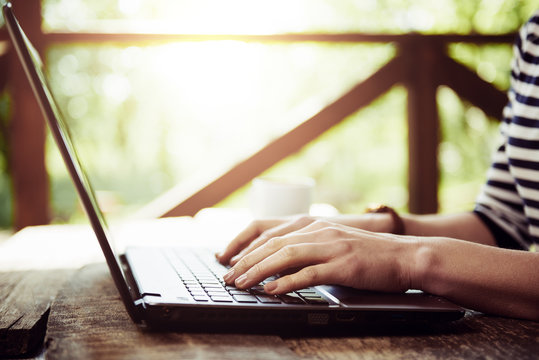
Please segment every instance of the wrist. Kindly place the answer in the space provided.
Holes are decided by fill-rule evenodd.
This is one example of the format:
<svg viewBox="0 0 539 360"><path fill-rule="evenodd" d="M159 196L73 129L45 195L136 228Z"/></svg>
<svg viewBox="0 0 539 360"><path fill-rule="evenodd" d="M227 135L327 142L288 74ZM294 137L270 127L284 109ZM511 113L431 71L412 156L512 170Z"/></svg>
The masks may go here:
<svg viewBox="0 0 539 360"><path fill-rule="evenodd" d="M412 253L411 260L409 264L409 272L411 288L428 292L432 292L429 286L429 278L433 275L437 265L436 255L433 247L429 240L415 238Z"/></svg>

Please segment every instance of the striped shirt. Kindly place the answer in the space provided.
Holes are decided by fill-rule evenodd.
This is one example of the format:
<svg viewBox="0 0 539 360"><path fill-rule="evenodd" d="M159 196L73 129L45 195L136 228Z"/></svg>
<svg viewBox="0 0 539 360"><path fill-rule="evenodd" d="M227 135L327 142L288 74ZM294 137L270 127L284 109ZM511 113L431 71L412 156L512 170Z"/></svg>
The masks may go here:
<svg viewBox="0 0 539 360"><path fill-rule="evenodd" d="M494 155L492 164L487 174L487 181L476 201L475 212L491 230L499 246L517 249L530 249L533 244L539 243L539 10L521 29L514 45L511 75L511 85L508 95L508 102L503 112L503 120L500 125L501 143Z"/></svg>

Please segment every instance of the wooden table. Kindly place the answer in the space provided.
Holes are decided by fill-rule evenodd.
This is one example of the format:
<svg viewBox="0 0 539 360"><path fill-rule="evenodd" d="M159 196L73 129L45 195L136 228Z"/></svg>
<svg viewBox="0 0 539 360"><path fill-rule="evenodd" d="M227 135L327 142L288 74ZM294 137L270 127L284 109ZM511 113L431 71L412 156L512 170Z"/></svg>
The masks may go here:
<svg viewBox="0 0 539 360"><path fill-rule="evenodd" d="M0 265L7 252L12 260L16 253L15 241L26 249L20 261L13 261L12 266L19 265L19 271L0 271L0 286L3 302L0 307L0 357L22 354L33 346L38 350L22 356L28 358L65 359L168 359L172 358L191 359L409 359L467 358L506 359L539 359L539 323L470 313L465 318L446 327L441 331L385 333L372 334L367 330L358 335L322 336L307 336L300 334L290 336L239 334L197 334L174 332L156 332L142 329L133 324L125 311L104 262L86 263L96 254L89 254L82 233L87 233L91 244L91 234L79 229L51 227L29 230L0 246ZM49 243L51 251L61 258L71 258L62 268L23 270L21 265L30 262L29 248L37 234L41 234ZM59 256L56 246L65 240L57 240L68 233L76 237L78 246L68 248L72 256ZM75 264L77 248L85 249L83 266L66 266ZM54 241L45 233L54 233Z"/></svg>

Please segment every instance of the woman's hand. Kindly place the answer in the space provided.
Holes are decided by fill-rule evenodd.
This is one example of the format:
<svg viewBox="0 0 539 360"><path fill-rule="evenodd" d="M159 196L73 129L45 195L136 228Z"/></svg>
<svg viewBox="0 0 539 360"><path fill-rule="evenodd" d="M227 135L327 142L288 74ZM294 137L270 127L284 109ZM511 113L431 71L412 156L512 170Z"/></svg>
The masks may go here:
<svg viewBox="0 0 539 360"><path fill-rule="evenodd" d="M290 218L276 219L256 220L251 223L231 241L224 251L216 255L217 260L224 265L233 265L241 258L263 244L270 239L275 237L284 235L300 229L309 224L315 221L315 217L303 216L291 219Z"/></svg>
<svg viewBox="0 0 539 360"><path fill-rule="evenodd" d="M416 242L412 239L389 234L375 233L339 224L307 218L300 218L293 222L283 223L269 230L255 227L245 230L251 236L242 236L243 241L233 242L228 248L235 249L243 247L242 251L232 259L233 266L224 278L227 283L234 284L239 288L248 288L257 284L270 276L287 272L291 273L265 285L265 291L270 294L285 293L310 286L324 284L335 284L370 290L402 292L408 290L412 283L410 264L414 263L413 259ZM223 253L222 259L227 260L226 256L234 251ZM256 236L256 241L248 241Z"/></svg>
<svg viewBox="0 0 539 360"><path fill-rule="evenodd" d="M217 260L224 265L233 265L240 259L268 241L270 239L288 234L295 231L299 230L320 219L315 217L307 216L301 216L299 217L275 219L255 220L234 239L229 244L224 251L216 255ZM387 214L366 214L362 215L341 215L325 220L329 222L372 231L381 232L389 231L394 226L391 217Z"/></svg>
<svg viewBox="0 0 539 360"><path fill-rule="evenodd" d="M473 213L464 213L459 215L447 216L406 217L406 230L417 236L402 236L382 233L391 227L391 218L378 213L375 217L356 216L336 219L339 223L306 217L298 218L293 221L277 220L255 221L231 242L224 252L216 257L223 263L234 265L224 277L226 282L241 288L249 288L276 274L288 274L266 284L264 290L270 294L285 293L310 286L324 284L344 285L366 290L393 291L401 292L411 288L445 297L465 307L483 312L538 321L539 274L536 270L539 263L539 254L525 251L510 250L497 248L489 231Z"/></svg>

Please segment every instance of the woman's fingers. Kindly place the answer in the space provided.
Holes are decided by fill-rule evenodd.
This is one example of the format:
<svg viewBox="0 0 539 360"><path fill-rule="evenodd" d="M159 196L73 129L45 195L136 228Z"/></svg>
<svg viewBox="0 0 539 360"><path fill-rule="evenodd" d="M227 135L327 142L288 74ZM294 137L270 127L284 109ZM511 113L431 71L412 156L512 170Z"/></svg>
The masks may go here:
<svg viewBox="0 0 539 360"><path fill-rule="evenodd" d="M228 264L231 258L239 252L244 248L255 238L259 235L259 231L255 223L251 223L239 234L228 244L224 251L215 255L217 260L222 264Z"/></svg>
<svg viewBox="0 0 539 360"><path fill-rule="evenodd" d="M237 256L231 260L232 269L225 275L224 280L228 283L234 283L235 279L246 272L249 269L256 264L287 246L304 243L314 243L328 241L328 236L323 235L329 232L325 229L318 229L319 226L315 223L312 223L307 226L299 229L298 231L287 233L282 236L270 237L274 233L280 233L280 231L269 231L260 236L253 244L246 248ZM297 223L292 224L286 224L283 232L287 232L296 227ZM327 250L321 252L326 255Z"/></svg>
<svg viewBox="0 0 539 360"><path fill-rule="evenodd" d="M315 219L310 217L302 217L289 221L268 229L260 234L257 238L253 240L236 255L229 261L230 265L234 266L238 261L258 248L263 245L269 240L278 237L283 236L296 231L303 228L307 226L315 221Z"/></svg>
<svg viewBox="0 0 539 360"><path fill-rule="evenodd" d="M330 262L305 267L295 273L284 276L274 281L267 283L264 287L265 292L269 294L282 294L318 285L339 283L340 281L335 278L339 273L340 270L335 263Z"/></svg>
<svg viewBox="0 0 539 360"><path fill-rule="evenodd" d="M369 290L388 291L406 291L411 283L408 265L413 262L413 250L417 245L416 241L390 234L375 233L321 221L315 221L294 231L281 236L265 239L248 251L249 246L244 249L245 255L241 257L223 278L227 283L234 284L239 288L250 288L271 276L287 271L289 275L284 276L265 285L265 291L272 294L283 293L315 285L326 284L337 284ZM292 229L286 225L281 228Z"/></svg>
<svg viewBox="0 0 539 360"><path fill-rule="evenodd" d="M346 228L342 229L332 224L320 221L314 221L294 232L288 233L282 236L271 237L272 234L281 232L273 229L262 235L256 240L257 244L251 245L246 248L236 257L232 259L231 263L233 267L224 277L225 281L230 284L234 283L239 277L254 267L258 269L264 268L264 273L267 277L276 273L310 264L321 259L327 259L327 257L336 255L336 252L341 251L341 247L334 243L333 246L306 246L313 251L309 259L305 260L306 253L294 254L296 247L293 245L310 245L332 241L350 236ZM275 267L265 268L268 264L275 264L271 262L265 262L266 259L271 257L272 260L280 259L279 267L278 271ZM297 227L298 223L286 224L280 228L289 231ZM264 280L260 275L256 279ZM275 257L276 253L279 257Z"/></svg>
<svg viewBox="0 0 539 360"><path fill-rule="evenodd" d="M217 260L222 264L226 265L229 264L231 258L238 254L254 240L258 238L264 231L284 223L282 219L270 219L268 220L259 220L251 222L250 224L233 239L221 253L215 255Z"/></svg>
<svg viewBox="0 0 539 360"><path fill-rule="evenodd" d="M271 238L285 235L289 233L297 231L302 232L308 232L330 226L337 226L339 225L318 220L315 218L307 216L303 216L292 219L275 219L257 220L248 225L241 233L236 236L221 253L215 255L218 261L224 265L233 265L246 255L267 242ZM343 229L351 229L360 230L345 225L338 226Z"/></svg>
<svg viewBox="0 0 539 360"><path fill-rule="evenodd" d="M229 283L234 283L237 288L247 288L256 285L268 277L292 268L303 268L307 266L326 262L332 255L332 250L328 251L327 246L322 243L302 243L300 239L295 239L296 244L289 244L281 248L268 256L263 255L263 251L254 252L241 260L224 279Z"/></svg>

